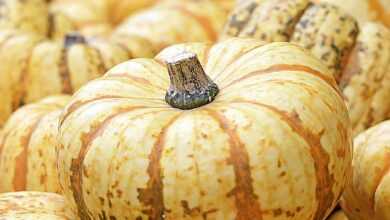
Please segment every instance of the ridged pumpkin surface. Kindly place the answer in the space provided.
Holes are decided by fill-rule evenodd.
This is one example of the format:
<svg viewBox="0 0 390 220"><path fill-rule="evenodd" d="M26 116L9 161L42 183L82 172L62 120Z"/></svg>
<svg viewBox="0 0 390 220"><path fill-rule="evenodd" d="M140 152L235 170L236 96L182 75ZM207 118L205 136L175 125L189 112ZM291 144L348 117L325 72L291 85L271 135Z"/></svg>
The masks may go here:
<svg viewBox="0 0 390 220"><path fill-rule="evenodd" d="M212 1L206 0L201 0L197 1L163 1L152 8L148 9L128 18L114 31L114 38L122 38L125 36L131 37L135 36L147 40L156 53L168 46L176 43L191 42L204 42L217 40L219 31L223 28L223 25L226 20L227 14L225 10L218 4ZM132 40L124 40L126 42Z"/></svg>
<svg viewBox="0 0 390 220"><path fill-rule="evenodd" d="M110 68L115 65L128 59L132 54L132 52L117 44L102 40L85 38L81 36L69 36L62 41L45 41L33 34L23 33L15 31L2 31L0 34L0 58L3 62L0 66L0 91L2 95L2 101L0 107L0 128L13 111L24 103L29 103L40 99L49 95L62 94L72 94L85 83L104 74Z"/></svg>
<svg viewBox="0 0 390 220"><path fill-rule="evenodd" d="M114 67L103 77L93 81L81 88L64 111L60 124L59 173L65 195L82 219L163 219L270 220L286 219L295 220L323 220L335 206L344 186L351 160L351 134L347 111L340 93L331 74L323 64L296 46L286 43L276 43L265 45L259 41L247 39L232 39L212 46L200 43L177 45L164 50L154 59L135 59ZM190 110L179 110L168 105L164 100L165 92L169 85L169 77L163 61L184 51L196 53L206 73L221 89L213 103Z"/></svg>
<svg viewBox="0 0 390 220"><path fill-rule="evenodd" d="M385 121L375 126L360 134L355 138L354 143L353 173L351 182L348 184L341 203L344 210L348 217L352 220L390 220L390 205L389 201L390 197L390 121Z"/></svg>
<svg viewBox="0 0 390 220"><path fill-rule="evenodd" d="M13 114L5 125L0 138L0 192L21 191L27 190L51 192L61 192L60 186L58 182L58 173L56 167L56 153L55 148L57 144L58 124L61 110L70 99L70 96L57 96L48 98L36 103L28 105L20 109Z"/></svg>
<svg viewBox="0 0 390 220"><path fill-rule="evenodd" d="M0 29L18 29L29 32L37 33L42 35L46 35L48 28L48 8L47 4L45 0L25 0L21 1L17 0L2 0L0 4Z"/></svg>
<svg viewBox="0 0 390 220"><path fill-rule="evenodd" d="M0 194L0 219L5 220L72 220L76 220L79 218L72 213L71 213L67 206L67 204L62 196L53 193L31 192L26 191L24 192L8 193Z"/></svg>
<svg viewBox="0 0 390 220"><path fill-rule="evenodd" d="M369 23L363 24L359 27L356 20L342 9L331 4L321 3L312 3L308 0L292 0L287 3L283 0L247 0L239 3L231 14L220 38L237 37L252 37L269 42L284 41L295 43L307 49L314 55L319 58L329 67L346 97L346 101L350 110L353 129L353 133L356 134L382 121L390 118L390 102L388 98L390 94L390 84L388 79L390 68L390 30L379 23ZM344 0L339 2L344 5Z"/></svg>
<svg viewBox="0 0 390 220"><path fill-rule="evenodd" d="M386 0L345 0L341 1L339 0L312 0L315 2L328 2L336 5L342 8L346 11L352 15L362 24L368 21L376 21L383 22L386 26L390 28L390 1Z"/></svg>

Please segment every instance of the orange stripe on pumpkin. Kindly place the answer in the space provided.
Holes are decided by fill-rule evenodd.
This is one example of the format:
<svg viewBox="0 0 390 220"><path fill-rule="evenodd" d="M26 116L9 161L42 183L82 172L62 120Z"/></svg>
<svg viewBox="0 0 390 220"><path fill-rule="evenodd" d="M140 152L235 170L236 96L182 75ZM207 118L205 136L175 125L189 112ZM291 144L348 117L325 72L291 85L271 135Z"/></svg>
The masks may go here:
<svg viewBox="0 0 390 220"><path fill-rule="evenodd" d="M27 130L27 131L26 135L21 137L20 140L21 147L23 148L21 153L15 158L15 168L14 172L13 185L14 191L22 191L26 190L27 183L28 161L28 149L31 138L34 132L43 118L42 114Z"/></svg>
<svg viewBox="0 0 390 220"><path fill-rule="evenodd" d="M337 87L333 78L325 76L325 75L318 71L306 66L301 65L281 64L276 64L265 69L252 72L233 81L223 87L222 89L225 89L241 81L255 76L273 73L281 71L291 71L304 72L308 74L313 75L321 79L334 89L334 90L340 97L344 97L343 96L340 91Z"/></svg>
<svg viewBox="0 0 390 220"><path fill-rule="evenodd" d="M64 47L61 52L59 67L59 75L61 79L62 85L62 93L67 94L71 94L73 93L73 89L71 81L71 78L69 70L67 55L68 57L68 49Z"/></svg>
<svg viewBox="0 0 390 220"><path fill-rule="evenodd" d="M232 165L234 169L236 186L227 194L227 197L235 196L236 210L237 208L236 220L247 220L251 219L262 220L263 218L262 214L261 206L259 202L258 197L254 192L253 186L252 184L253 180L251 174L249 156L244 145L237 134L235 128L232 128L231 122L227 118L220 114L207 108L206 112L217 121L222 130L226 132L229 137L230 149L230 155L228 159L228 163Z"/></svg>
<svg viewBox="0 0 390 220"><path fill-rule="evenodd" d="M211 21L206 17L198 15L192 12L186 8L182 6L176 6L171 8L176 9L185 15L192 18L198 22L204 29L208 36L209 40L214 41L216 41L218 37L218 34L214 28L211 24Z"/></svg>
<svg viewBox="0 0 390 220"><path fill-rule="evenodd" d="M68 116L77 110L84 105L89 103L105 99L126 98L122 96L105 95L103 96L101 96L87 100L83 100L74 102L69 106L67 107L62 116L59 125L61 126Z"/></svg>
<svg viewBox="0 0 390 220"><path fill-rule="evenodd" d="M87 207L85 202L83 198L82 177L83 169L83 163L85 158L87 154L90 149L92 142L104 132L104 128L108 126L111 121L116 117L120 115L125 114L137 109L144 108L141 106L134 106L132 107L124 108L116 110L114 113L106 117L103 121L93 124L88 132L82 134L80 139L81 143L81 147L77 158L72 159L71 166L71 170L72 174L70 178L71 187L74 199L75 199L79 215L82 219L89 220L93 219L89 215Z"/></svg>
<svg viewBox="0 0 390 220"><path fill-rule="evenodd" d="M138 189L138 198L140 202L149 207L150 208L146 210L142 210L144 214L148 215L150 219L157 220L164 219L164 214L166 210L164 205L163 188L163 183L161 171L161 166L160 162L165 142L165 136L170 126L180 117L182 113L180 113L175 116L163 127L153 148L149 156L149 164L147 170L149 177L146 188L142 189Z"/></svg>
<svg viewBox="0 0 390 220"><path fill-rule="evenodd" d="M318 206L314 216L313 220L321 220L325 218L329 210L331 210L334 201L337 199L332 190L333 186L335 182L334 177L328 170L328 166L330 162L330 156L323 147L321 143L321 137L323 134L324 130L319 132L318 134L314 134L314 133L304 126L297 112L288 113L273 106L261 103L255 101L245 100L238 100L234 103L246 103L251 104L265 108L269 110L277 115L298 135L309 145L310 149L310 153L314 161L315 173L317 181L316 190L315 194L318 202Z"/></svg>
<svg viewBox="0 0 390 220"><path fill-rule="evenodd" d="M390 26L390 12L387 12L385 8L382 5L379 0L368 0L370 10L374 11L375 12L377 16L376 18L381 21L388 27Z"/></svg>

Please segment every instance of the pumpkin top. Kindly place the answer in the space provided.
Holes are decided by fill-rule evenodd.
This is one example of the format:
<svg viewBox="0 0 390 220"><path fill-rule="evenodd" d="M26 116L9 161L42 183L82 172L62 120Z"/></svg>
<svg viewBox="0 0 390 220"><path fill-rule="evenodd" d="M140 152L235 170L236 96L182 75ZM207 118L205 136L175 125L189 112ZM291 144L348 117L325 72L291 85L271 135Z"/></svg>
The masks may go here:
<svg viewBox="0 0 390 220"><path fill-rule="evenodd" d="M320 61L298 46L288 43L277 43L265 44L255 39L234 38L213 45L198 43L176 45L163 50L155 59L134 59L116 66L102 77L87 84L78 91L64 110L60 123L59 139L62 171L61 185L65 186L64 193L83 219L113 218L146 219L196 219L260 219L278 219L274 215L292 216L292 220L314 216L313 219L324 219L336 204L346 179L345 174L350 165L350 131L347 110L331 72ZM219 87L219 93L211 103L189 110L174 108L165 101L166 91L172 84L166 62L169 68L178 67L170 74L179 73L178 82L186 82L187 73L192 77L198 77L201 86L211 84L206 75ZM187 63L200 63L204 70L188 68ZM194 87L173 83L174 88L179 91ZM303 178L288 178L290 174L295 176ZM122 213L116 210L131 210ZM276 213L268 210L281 210Z"/></svg>

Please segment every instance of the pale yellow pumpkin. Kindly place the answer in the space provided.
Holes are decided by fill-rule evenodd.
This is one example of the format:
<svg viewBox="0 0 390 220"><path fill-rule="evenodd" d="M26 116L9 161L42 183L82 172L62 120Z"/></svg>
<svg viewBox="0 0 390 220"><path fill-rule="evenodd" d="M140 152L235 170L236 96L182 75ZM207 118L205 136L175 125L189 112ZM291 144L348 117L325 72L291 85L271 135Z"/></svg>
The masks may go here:
<svg viewBox="0 0 390 220"><path fill-rule="evenodd" d="M215 41L218 36L218 32L221 30L226 19L227 13L219 4L209 0L201 0L197 1L164 1L149 9L140 12L130 17L117 27L113 34L113 38L118 40L124 44L130 43L135 36L147 41L149 46L151 46L155 54L165 47L176 43L191 42L198 42Z"/></svg>
<svg viewBox="0 0 390 220"><path fill-rule="evenodd" d="M358 135L354 140L354 148L352 178L345 191L341 204L348 217L352 220L390 220L390 202L389 204L390 193L390 121L388 120L377 125Z"/></svg>
<svg viewBox="0 0 390 220"><path fill-rule="evenodd" d="M346 98L347 105L348 105L354 133L354 135L380 122L390 118L390 100L389 102L390 92L390 30L381 25L373 23L367 23L362 28L361 33L357 39L356 44L352 51L344 69L340 85Z"/></svg>
<svg viewBox="0 0 390 220"><path fill-rule="evenodd" d="M48 8L45 0L25 0L21 1L17 0L2 0L0 6L0 29L19 29L24 31L37 33L42 35L46 35L48 28Z"/></svg>
<svg viewBox="0 0 390 220"><path fill-rule="evenodd" d="M58 164L61 184L67 199L72 202L72 208L83 219L163 219L172 220L187 219L244 220L309 219L322 220L330 214L342 193L351 161L351 131L346 106L331 73L322 63L297 46L287 43L266 44L252 39L231 39L212 46L201 43L175 45L164 50L154 59L135 59L114 67L106 75L83 86L73 97L71 102L65 109L60 123ZM168 63L170 75L164 62ZM165 100L177 107L173 108Z"/></svg>
<svg viewBox="0 0 390 220"><path fill-rule="evenodd" d="M133 52L118 44L95 38L86 38L77 34L70 34L62 41L45 41L41 38L35 35L26 33L21 33L14 31L0 32L0 58L2 62L0 66L0 91L2 95L2 102L0 106L0 128L11 113L24 103L29 103L40 99L48 95L63 94L71 94L77 90L80 86L89 81L102 75L111 67L130 58Z"/></svg>
<svg viewBox="0 0 390 220"><path fill-rule="evenodd" d="M230 16L220 37L222 39L234 36L243 37L252 37L269 42L280 41L288 41L300 45L322 60L331 69L345 96L350 112L354 135L381 121L389 119L390 109L390 103L388 99L390 92L389 72L390 68L388 64L390 60L390 30L379 23L366 23L359 27L357 21L342 9L328 3L310 3L310 0L292 0L287 3L283 0L267 0L263 1L253 0L247 0L239 3ZM344 0L339 2L344 5Z"/></svg>
<svg viewBox="0 0 390 220"><path fill-rule="evenodd" d="M3 132L0 138L0 192L23 191L28 190L60 193L61 191L58 181L58 173L56 167L56 151L58 128L58 122L61 111L65 104L70 100L70 96L57 96L44 99L39 102L22 107L12 115L4 127Z"/></svg>
<svg viewBox="0 0 390 220"><path fill-rule="evenodd" d="M2 63L0 66L0 92L1 96L0 115L0 127L1 127L14 110L19 107L21 96L21 82L23 78L24 66L26 66L30 51L42 38L30 33L21 33L17 31L0 31L0 59Z"/></svg>
<svg viewBox="0 0 390 220"><path fill-rule="evenodd" d="M78 220L78 217L69 210L66 202L63 197L57 194L51 193L36 192L28 191L23 192L19 192L9 193L0 194L0 219L9 220L74 220Z"/></svg>
<svg viewBox="0 0 390 220"><path fill-rule="evenodd" d="M151 6L163 0L144 0L140 1L128 0L104 0L108 2L108 8L110 16L110 19L113 24L118 24L128 17L128 16L141 9L143 9Z"/></svg>
<svg viewBox="0 0 390 220"><path fill-rule="evenodd" d="M97 0L56 0L51 2L50 6L50 11L53 13L60 13L64 15L71 20L74 25L79 29L92 24L101 23L108 21L108 16L107 5L105 1Z"/></svg>

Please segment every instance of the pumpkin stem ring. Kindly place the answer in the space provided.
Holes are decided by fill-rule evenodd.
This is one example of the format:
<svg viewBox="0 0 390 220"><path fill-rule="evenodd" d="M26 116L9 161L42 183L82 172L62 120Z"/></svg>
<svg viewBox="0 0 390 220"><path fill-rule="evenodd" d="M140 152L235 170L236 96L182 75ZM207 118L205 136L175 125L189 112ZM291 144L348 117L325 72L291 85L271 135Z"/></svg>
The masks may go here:
<svg viewBox="0 0 390 220"><path fill-rule="evenodd" d="M211 103L217 95L219 91L218 87L205 73L195 53L188 52L184 52L166 60L166 63L170 79L170 86L166 93L165 99L168 104L175 108L186 110L192 109Z"/></svg>

